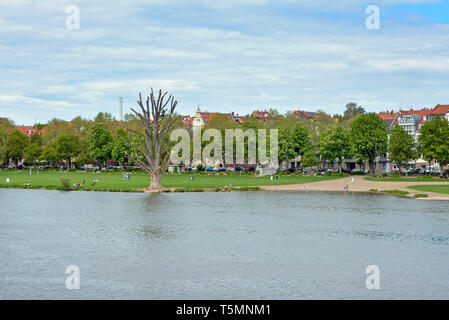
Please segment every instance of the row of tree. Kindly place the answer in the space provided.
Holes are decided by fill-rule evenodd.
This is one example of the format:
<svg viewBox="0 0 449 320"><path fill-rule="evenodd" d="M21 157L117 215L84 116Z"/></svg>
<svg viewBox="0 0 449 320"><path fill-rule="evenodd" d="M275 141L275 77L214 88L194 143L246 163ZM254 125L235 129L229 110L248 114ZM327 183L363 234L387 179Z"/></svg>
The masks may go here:
<svg viewBox="0 0 449 320"><path fill-rule="evenodd" d="M320 154L323 159L331 162L336 161L340 170L344 159L353 158L360 164L367 162L371 171L376 157L381 157L389 153L389 157L393 162L403 165L422 156L427 161L437 160L441 164L449 164L449 123L438 117L422 126L420 135L417 141L397 124L390 132L386 123L375 114L366 114L364 110L355 104L348 104L344 116L331 116L319 111L314 119L299 121L294 112L283 116L275 110L270 110L268 121L262 122L253 116L249 116L239 125L224 114L219 114L212 118L203 129L216 128L224 135L225 129L278 129L279 145L279 161L289 160L301 156L302 167L310 167L316 165L318 161L316 154ZM6 119L0 119L0 157L3 162L10 160L17 163L23 159L28 163L36 163L42 160L52 164L64 159L69 168L74 157L78 166L95 162L103 166L107 160L114 160L124 164L128 162L128 156L138 161L143 157L131 145L142 145L143 137L138 118L132 115L125 115L125 122L117 122L109 113L99 113L94 120L88 120L77 117L69 123L55 119L45 125L45 131L42 135L34 134L29 138L17 130L13 130L14 125ZM177 126L183 125L180 121Z"/></svg>

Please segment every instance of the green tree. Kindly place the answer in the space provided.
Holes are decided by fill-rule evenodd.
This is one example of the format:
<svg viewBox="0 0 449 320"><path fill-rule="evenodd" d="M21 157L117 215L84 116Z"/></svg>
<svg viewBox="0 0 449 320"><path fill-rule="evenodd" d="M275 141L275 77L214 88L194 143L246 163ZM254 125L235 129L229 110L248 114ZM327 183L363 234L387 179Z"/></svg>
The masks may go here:
<svg viewBox="0 0 449 320"><path fill-rule="evenodd" d="M72 168L71 167L71 158L75 156L77 153L78 147L78 137L77 137L73 135L67 136L69 135L63 135L65 136L60 136L57 138L56 145L56 149L60 159L64 159L67 161L68 165L68 169Z"/></svg>
<svg viewBox="0 0 449 320"><path fill-rule="evenodd" d="M4 150L5 158L7 161L12 160L17 167L19 161L24 158L24 151L28 145L29 142L27 136L23 134L18 130L15 130L7 137Z"/></svg>
<svg viewBox="0 0 449 320"><path fill-rule="evenodd" d="M350 148L348 134L342 127L338 125L330 126L329 129L320 136L320 143L319 152L323 158L331 162L337 159L339 172L341 172L341 166L343 159L349 156L350 152Z"/></svg>
<svg viewBox="0 0 449 320"><path fill-rule="evenodd" d="M61 159L59 155L55 146L53 145L49 145L44 148L40 158L42 160L48 161L50 164L50 166L53 166L53 163Z"/></svg>
<svg viewBox="0 0 449 320"><path fill-rule="evenodd" d="M25 157L25 161L29 163L33 163L35 167L36 165L36 161L41 157L43 150L42 143L43 145L43 140L40 134L34 133L36 134L31 135L30 140L29 138L29 143L24 152Z"/></svg>
<svg viewBox="0 0 449 320"><path fill-rule="evenodd" d="M284 126L278 128L278 157L279 161L286 161L289 159L295 158L297 155L296 151L295 153L294 133L293 129L290 127L284 127Z"/></svg>
<svg viewBox="0 0 449 320"><path fill-rule="evenodd" d="M130 154L132 150L131 149L125 142L125 139L128 139L128 135L126 131L122 129L118 129L114 138L114 143L112 151L112 158L120 162L120 164L124 164L127 160L127 154Z"/></svg>
<svg viewBox="0 0 449 320"><path fill-rule="evenodd" d="M30 144L40 146L44 145L43 144L43 140L40 134L34 133L34 134L30 136Z"/></svg>
<svg viewBox="0 0 449 320"><path fill-rule="evenodd" d="M412 136L405 130L403 128L396 124L392 130L389 141L389 156L392 161L398 163L401 170L402 166L408 162L417 158L416 148L416 144L413 136Z"/></svg>
<svg viewBox="0 0 449 320"><path fill-rule="evenodd" d="M14 126L14 123L10 120L6 118L0 118L0 163L5 161L5 153L4 153L8 136L10 132Z"/></svg>
<svg viewBox="0 0 449 320"><path fill-rule="evenodd" d="M35 167L36 165L36 161L41 157L43 150L42 146L37 144L34 144L30 143L26 148L24 152L26 162L33 163Z"/></svg>
<svg viewBox="0 0 449 320"><path fill-rule="evenodd" d="M368 114L363 114L358 116L351 124L351 129L349 137L352 156L359 161L368 161L369 163L370 172L372 171L373 163L377 156L381 156L387 152L388 148L388 128L385 122L380 117L373 113Z"/></svg>
<svg viewBox="0 0 449 320"><path fill-rule="evenodd" d="M301 159L301 166L304 168L312 167L317 165L318 163L318 159L314 153L312 149L308 149L304 154L302 158Z"/></svg>
<svg viewBox="0 0 449 320"><path fill-rule="evenodd" d="M111 134L105 125L98 123L93 126L91 131L89 135L89 153L91 157L95 160L99 160L102 165L104 165L105 161L111 158L111 154L114 144L113 138Z"/></svg>
<svg viewBox="0 0 449 320"><path fill-rule="evenodd" d="M365 109L361 106L357 106L357 104L353 102L346 104L346 109L343 116L346 119L350 119L356 116L361 114L365 114Z"/></svg>
<svg viewBox="0 0 449 320"><path fill-rule="evenodd" d="M312 142L310 138L309 134L307 130L304 126L297 122L293 128L292 137L293 143L293 147L295 154L295 156L301 155L302 156L306 150L312 148Z"/></svg>
<svg viewBox="0 0 449 320"><path fill-rule="evenodd" d="M310 134L311 141L315 149L319 148L319 143L320 137L323 132L327 131L328 127L336 122L336 119L334 119L329 115L322 111L317 111L316 116L312 119L302 122Z"/></svg>
<svg viewBox="0 0 449 320"><path fill-rule="evenodd" d="M425 123L422 127L420 131L419 141L420 145L420 150L422 153L424 159L429 162L433 160L437 160L440 166L441 175L443 175L443 167L449 163L449 122L437 116L430 122Z"/></svg>
<svg viewBox="0 0 449 320"><path fill-rule="evenodd" d="M246 116L243 120L241 126L242 130L253 129L257 132L257 130L262 128L262 123L253 115L249 116Z"/></svg>

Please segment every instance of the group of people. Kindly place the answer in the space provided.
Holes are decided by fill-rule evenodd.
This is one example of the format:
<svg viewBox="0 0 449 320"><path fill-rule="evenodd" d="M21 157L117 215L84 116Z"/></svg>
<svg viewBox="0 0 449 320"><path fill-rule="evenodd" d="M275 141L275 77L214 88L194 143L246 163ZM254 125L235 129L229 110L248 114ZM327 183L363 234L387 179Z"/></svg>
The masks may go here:
<svg viewBox="0 0 449 320"><path fill-rule="evenodd" d="M80 183L78 182L73 184L74 187L79 187L86 184L87 183L84 179L82 183ZM94 181L96 181L95 178ZM94 185L93 183L92 186Z"/></svg>

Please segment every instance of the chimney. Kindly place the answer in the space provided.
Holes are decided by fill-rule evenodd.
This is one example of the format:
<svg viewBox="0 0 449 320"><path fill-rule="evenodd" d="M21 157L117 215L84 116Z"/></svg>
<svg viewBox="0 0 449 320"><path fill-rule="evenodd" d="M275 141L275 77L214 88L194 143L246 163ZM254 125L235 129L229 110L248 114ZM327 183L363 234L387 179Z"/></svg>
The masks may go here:
<svg viewBox="0 0 449 320"><path fill-rule="evenodd" d="M119 121L122 122L123 120L123 101L122 97L119 97Z"/></svg>

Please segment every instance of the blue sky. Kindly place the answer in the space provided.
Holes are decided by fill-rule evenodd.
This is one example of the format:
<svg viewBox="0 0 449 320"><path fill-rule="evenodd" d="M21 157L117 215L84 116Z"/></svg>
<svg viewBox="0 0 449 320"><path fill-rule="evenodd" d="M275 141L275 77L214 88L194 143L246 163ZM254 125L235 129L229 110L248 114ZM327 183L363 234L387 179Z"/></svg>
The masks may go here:
<svg viewBox="0 0 449 320"><path fill-rule="evenodd" d="M245 114L253 110L273 107L282 112L293 109L322 110L332 114L341 113L348 102L355 101L370 111L416 107L432 107L437 104L449 103L449 1L411 0L383 0L375 1L341 0L337 1L271 0L190 0L127 0L94 1L82 0L1 0L0 5L0 117L9 117L19 124L45 122L55 117L68 120L79 115L90 118L100 111L110 112L117 117L119 96L123 96L125 113L134 105L139 92L146 94L150 87L161 88L173 93L179 102L178 113L193 114L197 104L202 110ZM65 25L65 7L74 4L80 8L80 31L69 31ZM380 30L368 30L365 26L365 8L372 3L380 8Z"/></svg>

